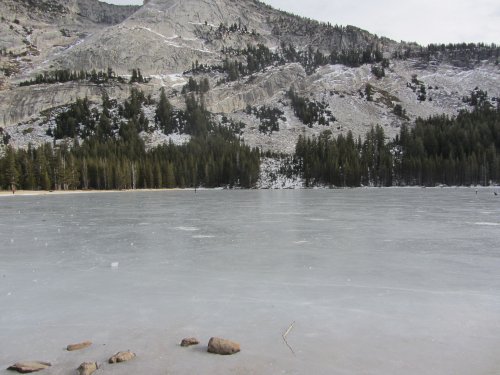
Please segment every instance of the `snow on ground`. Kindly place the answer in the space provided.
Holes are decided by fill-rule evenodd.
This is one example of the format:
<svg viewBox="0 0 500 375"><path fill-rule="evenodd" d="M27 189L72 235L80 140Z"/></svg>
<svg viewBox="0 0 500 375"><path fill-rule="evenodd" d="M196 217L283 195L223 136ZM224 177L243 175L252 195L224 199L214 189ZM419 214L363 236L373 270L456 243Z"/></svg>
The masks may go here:
<svg viewBox="0 0 500 375"><path fill-rule="evenodd" d="M485 64L473 70L459 68L444 64L420 69L416 67L417 61L394 61L386 71L386 77L378 79L370 72L370 65L354 68L337 65L329 65L319 68L317 72L294 83L298 94L309 99L327 103L337 121L327 127L315 124L311 129L300 122L289 107L283 91L269 90L269 98L261 100L256 106L264 105L282 110L287 121L280 121L280 131L269 135L260 133L258 129L260 121L253 116L249 116L240 110L228 115L233 119L248 124L243 133L244 140L251 146L278 152L292 153L297 139L300 134L310 137L327 130L331 131L334 136L345 135L350 129L356 139L359 135L362 139L372 126L381 125L389 139L395 137L403 123L411 123L418 117L426 118L437 115L445 114L451 116L457 115L460 110L473 108L463 102L463 97L468 96L475 87L488 92L489 99L500 96L500 70L492 64ZM267 83L275 70L271 68L269 72L256 74L255 84L247 84L244 92L236 85L227 87L227 95L224 101L238 103L237 98L249 91L259 92L271 88ZM427 100L422 102L417 99L418 93L408 86L414 74L427 89ZM409 120L402 119L393 113L394 104L400 104L407 112ZM363 93L368 82L373 88L373 101L368 101ZM259 79L263 75L269 79Z"/></svg>
<svg viewBox="0 0 500 375"><path fill-rule="evenodd" d="M204 49L193 47L185 44L181 44L173 42L174 40L192 42L199 42L198 44L204 45L202 39L192 38L184 38L178 35L166 36L151 29L147 27L142 26L138 26L133 28L133 30L144 30L149 32L163 39L163 42L169 46L176 48L187 49L207 54L215 54L214 52Z"/></svg>
<svg viewBox="0 0 500 375"><path fill-rule="evenodd" d="M162 145L167 144L171 142L177 145L182 145L188 143L192 137L190 135L184 134L175 133L167 135L162 132L163 131L157 130L152 131L154 132L149 133L145 132L141 132L140 135L144 141L146 145L146 149L149 150Z"/></svg>
<svg viewBox="0 0 500 375"><path fill-rule="evenodd" d="M304 181L299 176L294 176L290 178L280 173L280 169L283 165L283 161L279 159L269 158L262 158L261 160L259 180L257 184L257 188L262 189L299 189L304 187Z"/></svg>
<svg viewBox="0 0 500 375"><path fill-rule="evenodd" d="M9 144L15 148L27 149L29 145L36 148L44 144L53 142L53 137L46 134L49 128L55 129L56 125L56 117L68 108L64 106L53 109L45 115L22 122L16 125L8 128L8 133L11 137ZM167 144L171 141L176 145L182 145L188 142L191 138L189 135L177 133L166 135L159 129L155 129L148 133L143 131L140 135L144 141L148 150L160 145ZM148 106L143 106L144 113L149 122L150 127L154 127L156 105L150 105ZM91 104L91 110L94 109L102 110L101 106L97 104ZM114 108L110 111L113 116L117 115L117 108ZM55 143L60 143L64 140L59 140ZM121 120L126 121L122 117ZM79 139L80 143L83 140Z"/></svg>
<svg viewBox="0 0 500 375"><path fill-rule="evenodd" d="M170 41L176 39L180 36L176 35L173 36L169 37L154 31L147 27L139 26L134 28L135 29L140 29L148 31L158 36L163 39L165 43L171 46L178 48L182 47L181 46Z"/></svg>
<svg viewBox="0 0 500 375"><path fill-rule="evenodd" d="M253 75L254 79L245 83L237 82L213 87L211 91L217 103L226 102L224 106L216 106L213 110L237 122L242 121L246 126L243 130L242 138L250 147L258 147L262 150L292 154L299 136L313 137L330 130L334 137L352 131L355 138L365 136L372 126L379 125L383 127L388 138L392 138L397 134L402 123L408 122L392 114L394 104L399 103L407 112L411 124L415 118L442 114L455 115L462 109L473 109L462 101L475 87L488 92L488 97L499 97L500 70L492 64L485 64L471 71L444 64L420 69L416 67L416 61L394 61L386 71L386 77L378 80L372 75L369 64L355 69L339 65L323 66L310 76L300 75L301 69L293 66L271 68ZM298 94L311 100L327 103L337 121L327 126L316 124L311 128L303 124L294 114L284 93L292 83L294 76L293 84ZM29 142L36 146L51 140L46 134L48 127L56 124L42 114L39 119L30 119L8 129L12 146L26 148ZM256 107L265 106L282 110L286 119L279 121L280 131L266 134L259 131L260 120L253 115L248 115L244 110L246 103ZM153 76L153 86L170 88L170 92L176 91L188 82L182 74L158 74ZM427 95L432 101L419 102L413 89L407 86L415 73L427 89ZM151 140L153 145L169 142L169 138L157 132L146 137ZM369 82L374 88L374 100L369 103L361 93ZM155 105L144 107L145 115L153 127ZM172 104L179 108L183 106L182 97L172 98ZM190 138L174 136L173 142L185 143ZM211 77L212 82L219 77Z"/></svg>
<svg viewBox="0 0 500 375"><path fill-rule="evenodd" d="M216 25L212 23L208 22L204 23L206 22L189 22L187 23L192 25L199 26L209 26L216 29L217 27L218 29L219 25Z"/></svg>
<svg viewBox="0 0 500 375"><path fill-rule="evenodd" d="M150 76L150 77L158 82L161 87L171 88L173 89L177 88L177 89L181 88L188 83L187 79L180 73L176 74L154 74Z"/></svg>
<svg viewBox="0 0 500 375"><path fill-rule="evenodd" d="M149 123L150 126L154 125L155 121L155 117L156 107L155 105L151 105L147 106L143 106L142 109L146 118L148 119Z"/></svg>
<svg viewBox="0 0 500 375"><path fill-rule="evenodd" d="M47 135L47 130L50 128L54 129L56 126L55 117L65 109L63 108L57 108L52 110L52 114L48 117L42 116L20 123L16 126L12 126L8 128L8 133L11 137L9 143L13 148L27 149L29 145L30 145L36 148L46 143L49 143L53 141L53 137Z"/></svg>
<svg viewBox="0 0 500 375"><path fill-rule="evenodd" d="M232 120L238 122L242 122L247 125L243 130L242 137L245 143L253 147L257 147L264 151L270 151L280 153L292 154L295 150L296 143L301 134L307 137L318 136L323 132L329 130L333 133L340 132L337 128L341 125L336 122L328 126L323 126L315 123L311 128L305 125L295 116L291 107L280 102L274 102L266 103L266 106L279 109L284 112L285 121L279 119L279 131L272 132L271 134L263 133L259 130L260 120L254 115L248 115L245 111L241 111L228 115Z"/></svg>

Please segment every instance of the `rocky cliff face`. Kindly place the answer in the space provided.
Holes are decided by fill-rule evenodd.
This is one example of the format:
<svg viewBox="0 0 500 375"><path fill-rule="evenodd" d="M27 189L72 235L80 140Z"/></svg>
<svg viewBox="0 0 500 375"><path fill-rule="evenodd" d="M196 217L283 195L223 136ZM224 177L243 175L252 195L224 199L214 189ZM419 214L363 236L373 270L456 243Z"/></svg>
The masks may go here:
<svg viewBox="0 0 500 375"><path fill-rule="evenodd" d="M281 12L255 0L212 0L208 1L192 0L152 0L119 25L98 33L73 49L70 53L55 57L52 64L59 67L73 69L103 69L110 65L114 67L120 72L128 71L134 67L140 67L146 74L174 73L188 69L195 60L209 65L222 59L222 48L243 49L249 44L261 43L276 50L282 43L293 45L302 48L306 46L320 50L327 54L335 50L362 49L375 46L389 53L398 45L394 42L380 38L354 27L334 27ZM229 29L235 24L238 30L219 30L221 24Z"/></svg>
<svg viewBox="0 0 500 375"><path fill-rule="evenodd" d="M60 21L66 18L75 20L79 18L86 19L92 22L110 25L122 22L139 8L138 6L119 6L106 3L95 0L2 0L0 3L5 11L4 18L9 15L24 16L36 20L41 20Z"/></svg>
<svg viewBox="0 0 500 375"><path fill-rule="evenodd" d="M22 73L37 72L56 68L78 70L105 69L110 66L120 73L125 73L137 67L147 74L178 73L190 68L192 63L216 64L231 54L220 52L227 49L240 50L249 45L262 44L274 50L283 45L294 45L297 49L310 48L328 54L333 51L362 50L369 46L390 53L397 47L397 43L373 35L354 27L340 27L323 24L278 11L258 1L252 0L212 0L208 1L192 0L151 0L142 7L123 7L111 5L94 0L1 0L4 8L9 10L4 17L9 21L0 27L0 39L4 48L9 52L30 55L31 69L20 69Z"/></svg>
<svg viewBox="0 0 500 375"><path fill-rule="evenodd" d="M137 11L140 7L136 6L119 6L102 2L97 0L76 0L76 9L78 9L78 14L88 19L92 22L109 25L114 25L124 21L127 18Z"/></svg>
<svg viewBox="0 0 500 375"><path fill-rule="evenodd" d="M122 100L126 99L130 91L129 85L112 85L106 87L89 84L85 84L69 82L69 83L57 85L38 85L36 88L32 87L24 87L13 90L8 90L0 91L0 126L7 126L10 124L16 124L27 120L36 118L45 111L76 101L76 99L86 97L95 102L99 101L104 91L108 92L113 97Z"/></svg>
<svg viewBox="0 0 500 375"><path fill-rule="evenodd" d="M53 64L60 67L75 69L102 69L112 65L118 72L124 73L135 67L140 67L145 74L175 73L187 70L196 59L201 63L215 63L221 59L220 48L222 43L209 43L203 36L218 28L220 24L227 24L237 22L241 14L255 14L253 18L244 20L250 29L257 28L269 35L270 30L262 30L263 24L259 15L239 8L236 2L223 0L209 1L198 1L194 0L180 1L167 0L163 1L152 0L131 17L122 23L94 35L69 53L54 58ZM256 42L253 38L246 37L238 40L237 47L244 47L247 42Z"/></svg>
<svg viewBox="0 0 500 375"><path fill-rule="evenodd" d="M32 73L34 70L51 69L50 60L79 43L83 42L89 35L98 33L107 27L122 22L140 8L136 6L121 7L93 0L0 0L0 6L2 10L2 21L0 25L0 72L5 76L21 76Z"/></svg>

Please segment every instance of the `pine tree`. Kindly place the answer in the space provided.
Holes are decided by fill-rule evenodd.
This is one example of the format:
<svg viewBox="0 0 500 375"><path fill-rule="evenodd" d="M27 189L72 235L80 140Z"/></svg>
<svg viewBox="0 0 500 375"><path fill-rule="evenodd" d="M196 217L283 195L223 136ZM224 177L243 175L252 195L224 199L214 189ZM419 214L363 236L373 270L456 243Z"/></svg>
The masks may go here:
<svg viewBox="0 0 500 375"><path fill-rule="evenodd" d="M26 153L25 151L22 162L23 168L22 185L24 189L32 190L36 190L36 182L34 170L33 150L30 144Z"/></svg>
<svg viewBox="0 0 500 375"><path fill-rule="evenodd" d="M18 185L19 173L16 163L16 155L14 150L10 145L6 151L6 168L5 170L6 180L9 185L12 192L15 192L17 185Z"/></svg>
<svg viewBox="0 0 500 375"><path fill-rule="evenodd" d="M365 87L365 93L367 101L373 101L373 86L371 84L367 83Z"/></svg>
<svg viewBox="0 0 500 375"><path fill-rule="evenodd" d="M105 142L106 140L112 136L112 126L111 121L106 114L104 110L99 119L99 120L97 128L97 137L101 142Z"/></svg>
<svg viewBox="0 0 500 375"><path fill-rule="evenodd" d="M132 69L132 76L130 80L130 83L133 83L138 81L138 76L137 71L136 69Z"/></svg>
<svg viewBox="0 0 500 375"><path fill-rule="evenodd" d="M166 96L164 88L161 89L159 104L158 103L155 114L155 123L162 129L165 134L169 134L173 132L174 128L172 118L172 107Z"/></svg>
<svg viewBox="0 0 500 375"><path fill-rule="evenodd" d="M51 189L51 183L49 175L48 167L48 163L45 154L44 147L40 147L35 152L35 175L37 183L37 189L47 190L47 191Z"/></svg>
<svg viewBox="0 0 500 375"><path fill-rule="evenodd" d="M112 107L112 105L109 96L106 91L104 91L101 98L102 100L103 113L105 113L107 117L110 117L109 111Z"/></svg>
<svg viewBox="0 0 500 375"><path fill-rule="evenodd" d="M171 162L167 162L166 167L166 187L169 188L173 188L177 186L176 182L174 168L173 164Z"/></svg>

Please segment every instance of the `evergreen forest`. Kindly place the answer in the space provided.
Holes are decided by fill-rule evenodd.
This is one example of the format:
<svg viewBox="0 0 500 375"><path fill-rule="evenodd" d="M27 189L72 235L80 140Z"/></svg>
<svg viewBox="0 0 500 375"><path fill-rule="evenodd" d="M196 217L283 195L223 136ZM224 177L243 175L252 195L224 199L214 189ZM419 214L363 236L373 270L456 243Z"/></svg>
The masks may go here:
<svg viewBox="0 0 500 375"><path fill-rule="evenodd" d="M260 152L243 144L238 137L239 129L223 126L213 122L210 115L194 96L186 96L186 111L174 111L163 91L156 106L155 125L167 132L180 129L191 136L190 141L182 145L176 145L172 142L148 150L139 134L150 126L141 108L150 101L142 92L132 89L130 98L122 105L114 104L103 94L102 112L90 108L88 99L78 100L56 118L57 128L48 130L55 140L63 139L56 143L48 143L40 147L15 150L9 146L0 162L0 185L3 189L52 190L95 189L124 189L192 187L235 187L250 188L254 186L259 176ZM125 119L119 122L113 112Z"/></svg>
<svg viewBox="0 0 500 375"><path fill-rule="evenodd" d="M226 118L219 124L193 93L187 93L185 110L173 109L163 90L157 103L137 89L132 89L130 96L123 104L117 104L104 94L102 98L102 111L91 107L87 99L78 100L55 118L56 127L48 130L54 141L37 148L17 149L7 146L0 162L0 185L2 189L51 190L90 189L118 189L206 187L254 188L258 180L262 152L245 145L239 137L244 124L231 122ZM334 136L328 129L316 137L299 137L294 154L281 169L283 174L303 177L306 186L350 187L365 186L387 186L486 185L500 182L500 106L492 106L488 101L478 100L472 111L462 111L455 117L437 116L426 119L419 118L411 126L403 125L395 139L388 139L380 126L373 127L363 138L354 139L351 132ZM190 141L178 146L172 142L148 149L139 134L152 128L159 129L166 134L176 132L190 135ZM303 116L316 107L289 91L297 115ZM144 114L143 106L154 106L155 114L154 123L150 123ZM261 113L273 112L268 108L262 108ZM252 113L258 109L248 108Z"/></svg>
<svg viewBox="0 0 500 375"><path fill-rule="evenodd" d="M367 133L364 139L354 139L351 133L334 138L328 130L318 137L307 139L301 136L297 142L295 155L291 163L304 178L307 186L322 185L344 187L367 186L387 186L486 185L500 182L500 110L489 105L484 105L475 108L472 112L462 111L457 117L437 116L426 119L417 119L414 127L403 126L394 140L387 140L382 127L376 126ZM294 169L288 168L289 173Z"/></svg>

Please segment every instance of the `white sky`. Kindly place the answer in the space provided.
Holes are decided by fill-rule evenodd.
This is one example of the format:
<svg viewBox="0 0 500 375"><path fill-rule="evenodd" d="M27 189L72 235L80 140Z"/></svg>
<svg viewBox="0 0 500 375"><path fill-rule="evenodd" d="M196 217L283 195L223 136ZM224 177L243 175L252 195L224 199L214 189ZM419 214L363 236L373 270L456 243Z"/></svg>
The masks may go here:
<svg viewBox="0 0 500 375"><path fill-rule="evenodd" d="M264 2L280 9L311 18L340 25L353 25L367 30L380 36L386 36L396 40L415 41L422 44L447 42L480 42L500 44L500 0L376 0L306 0L264 0ZM142 0L105 0L115 4L142 4Z"/></svg>

